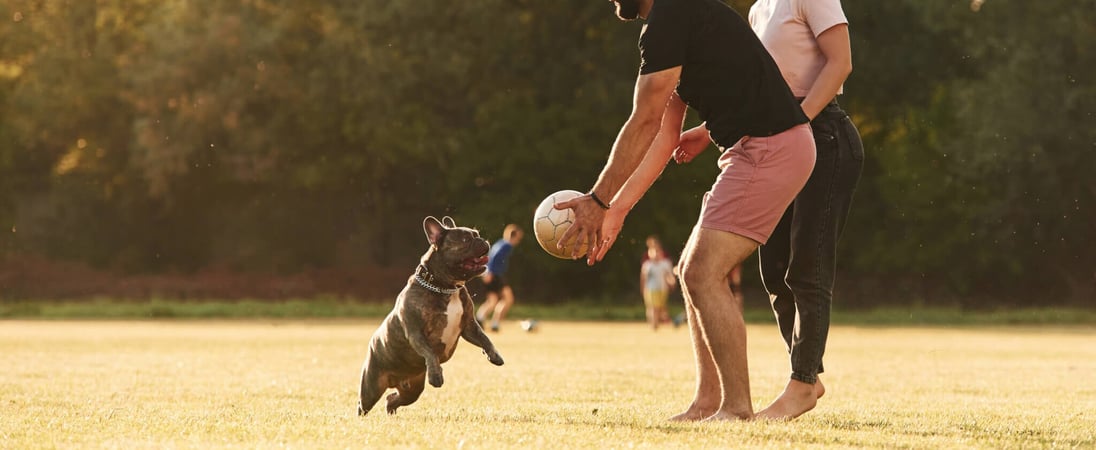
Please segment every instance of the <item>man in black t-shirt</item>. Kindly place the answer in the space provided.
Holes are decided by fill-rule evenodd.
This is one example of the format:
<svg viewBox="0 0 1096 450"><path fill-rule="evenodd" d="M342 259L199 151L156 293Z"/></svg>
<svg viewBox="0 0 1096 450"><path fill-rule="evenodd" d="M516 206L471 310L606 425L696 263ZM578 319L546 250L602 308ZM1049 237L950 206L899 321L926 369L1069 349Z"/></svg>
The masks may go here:
<svg viewBox="0 0 1096 450"><path fill-rule="evenodd" d="M729 273L771 235L779 219L812 172L815 155L814 143L807 119L783 79L775 63L744 19L719 0L613 0L621 20L646 19L639 43L642 62L635 88L633 110L619 133L601 175L587 195L555 205L560 209L573 208L576 219L560 241L561 249L572 241L591 244L586 263L592 265L603 258L618 236L626 214L644 194L673 156L679 163L691 159L712 141L724 152L717 162L721 172L703 200L701 215L684 250L679 267L697 364L697 390L689 408L671 420L736 420L753 418L746 353L746 336L741 303L730 290L727 280ZM686 107L696 108L704 124L682 133Z"/></svg>

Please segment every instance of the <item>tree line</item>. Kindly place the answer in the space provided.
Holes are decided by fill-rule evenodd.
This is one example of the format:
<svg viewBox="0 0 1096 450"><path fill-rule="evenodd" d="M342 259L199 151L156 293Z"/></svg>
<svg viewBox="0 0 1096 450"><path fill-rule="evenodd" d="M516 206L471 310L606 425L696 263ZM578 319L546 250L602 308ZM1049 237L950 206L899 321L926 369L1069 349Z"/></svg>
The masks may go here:
<svg viewBox="0 0 1096 450"><path fill-rule="evenodd" d="M425 248L420 224L425 215L448 215L496 240L507 222L531 228L532 210L549 193L563 189L586 190L593 183L629 110L638 61L638 23L621 24L607 2L504 0L437 2L234 0L10 0L0 5L0 255L13 261L31 255L127 274L189 273L213 266L246 273L288 274L323 268L411 267ZM1005 1L893 0L882 2L843 2L853 40L854 69L840 100L864 136L867 160L840 251L839 299L849 305L914 302L958 302L967 306L1096 304L1096 257L1094 253L1096 116L1096 0ZM605 262L595 267L550 258L529 238L514 255L512 277L520 296L546 302L577 298L632 301L645 236L658 233L672 252L684 243L699 211L700 198L714 180L716 151L710 150L689 165L670 167L628 218L623 234ZM728 1L744 15L751 1ZM753 265L746 270L747 282L758 279Z"/></svg>

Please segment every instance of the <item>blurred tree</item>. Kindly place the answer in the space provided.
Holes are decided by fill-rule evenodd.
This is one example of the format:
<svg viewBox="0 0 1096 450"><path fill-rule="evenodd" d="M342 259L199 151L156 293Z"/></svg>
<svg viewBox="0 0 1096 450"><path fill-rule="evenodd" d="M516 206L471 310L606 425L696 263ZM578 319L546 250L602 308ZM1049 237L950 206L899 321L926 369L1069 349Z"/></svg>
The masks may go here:
<svg viewBox="0 0 1096 450"><path fill-rule="evenodd" d="M977 2L977 13L968 4L941 0L929 2L894 2L846 5L853 23L855 67L846 98L865 137L869 158L850 224L851 241L842 247L855 274L880 274L892 288L912 279L917 287L935 289L933 294L950 293L960 301L978 303L992 297L1018 303L1038 304L1050 297L1083 303L1096 301L1096 262L1086 236L1093 234L1093 182L1083 174L1095 168L1087 154L1096 138L1089 123L1096 110L1091 73L1096 62L1079 50L1094 39L1095 2L1054 1L1023 5L999 2Z"/></svg>
<svg viewBox="0 0 1096 450"><path fill-rule="evenodd" d="M903 1L899 2L846 2L844 6L850 22L854 69L839 100L851 114L863 137L867 158L840 250L840 289L854 291L854 295L842 295L842 302L871 304L899 292L925 300L955 291L952 285L963 282L964 272L951 270L954 244L965 240L961 224L956 223L960 203L950 201L956 196L953 170L941 143L959 132L950 102L951 86L955 81L979 76L978 67L968 64L963 52L963 39L954 32L962 28L967 9L940 3L927 8L924 3ZM952 17L947 27L937 23L941 16ZM935 230L955 230L943 233Z"/></svg>
<svg viewBox="0 0 1096 450"><path fill-rule="evenodd" d="M1096 255L1091 237L1096 235L1096 177L1096 160L1091 156L1096 147L1096 55L1090 50L1096 39L1096 0L1071 1L1060 0L1029 3L984 2L964 29L970 59L984 70L984 76L956 84L954 101L959 134L941 144L958 161L956 182L966 194L954 200L968 204L963 220L969 222L970 234L961 250L970 263L969 269L975 292L1004 287L1038 295L1034 302L1044 302L1049 297L1096 304Z"/></svg>
<svg viewBox="0 0 1096 450"><path fill-rule="evenodd" d="M14 232L6 235L0 250L29 250L64 259L83 259L99 264L110 263L108 255L117 250L108 235L124 235L126 223L117 207L124 203L132 184L128 172L127 151L132 112L125 100L120 63L140 44L140 37L128 20L140 20L150 2L131 1L119 2L14 1L0 6L0 14L9 19L0 29L0 67L4 67L0 134L5 140L0 152L0 174L4 189L0 193L0 215Z"/></svg>
<svg viewBox="0 0 1096 450"><path fill-rule="evenodd" d="M0 254L30 253L107 268L158 273L212 267L285 273L325 267L412 266L425 247L419 226L424 215L450 215L496 240L506 222L531 227L531 210L549 193L562 189L588 190L628 112L638 61L636 43L641 25L617 22L609 2L478 1L429 4L379 1L185 0L10 0L0 7ZM1001 296L1023 304L1094 301L1093 202L1094 66L1096 0L1030 3L901 0L886 2L844 2L851 25L855 68L842 99L864 136L869 158L841 252L844 304L919 299L974 303ZM579 297L634 302L634 275L646 234L659 234L672 252L679 251L697 218L700 197L715 177L714 150L690 165L671 165L632 214L608 260L595 268L549 258L531 240L515 256L513 275L521 296L546 301ZM732 0L727 2L744 15L753 1Z"/></svg>

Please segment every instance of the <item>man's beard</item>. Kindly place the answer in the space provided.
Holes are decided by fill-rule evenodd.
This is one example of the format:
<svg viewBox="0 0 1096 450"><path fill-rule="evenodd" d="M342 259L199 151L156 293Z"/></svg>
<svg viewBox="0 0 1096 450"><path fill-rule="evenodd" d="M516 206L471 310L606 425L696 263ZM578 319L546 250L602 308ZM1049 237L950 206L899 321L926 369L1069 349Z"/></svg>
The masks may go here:
<svg viewBox="0 0 1096 450"><path fill-rule="evenodd" d="M640 7L639 0L613 0L616 4L616 15L622 20L627 21L636 20L639 16L639 9Z"/></svg>

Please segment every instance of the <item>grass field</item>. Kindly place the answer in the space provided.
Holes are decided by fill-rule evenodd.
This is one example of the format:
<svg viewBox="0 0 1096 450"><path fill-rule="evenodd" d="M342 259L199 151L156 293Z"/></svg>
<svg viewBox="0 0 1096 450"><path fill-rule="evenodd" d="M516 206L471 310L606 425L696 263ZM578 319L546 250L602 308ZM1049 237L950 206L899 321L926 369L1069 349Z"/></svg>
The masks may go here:
<svg viewBox="0 0 1096 450"><path fill-rule="evenodd" d="M836 327L832 330L823 379L829 391L814 411L794 422L669 424L665 419L685 407L693 387L693 364L686 330L663 329L655 334L638 322L542 322L538 333L524 333L512 322L492 337L507 363L495 368L472 345L462 342L453 360L445 365L446 385L439 389L429 387L418 402L388 417L379 404L367 418L354 415L359 369L375 320L331 321L242 320L227 321L8 321L0 321L0 442L1 448L409 448L1087 448L1096 448L1096 327ZM755 408L762 407L784 387L788 369L783 347L772 325L750 325L750 367Z"/></svg>

